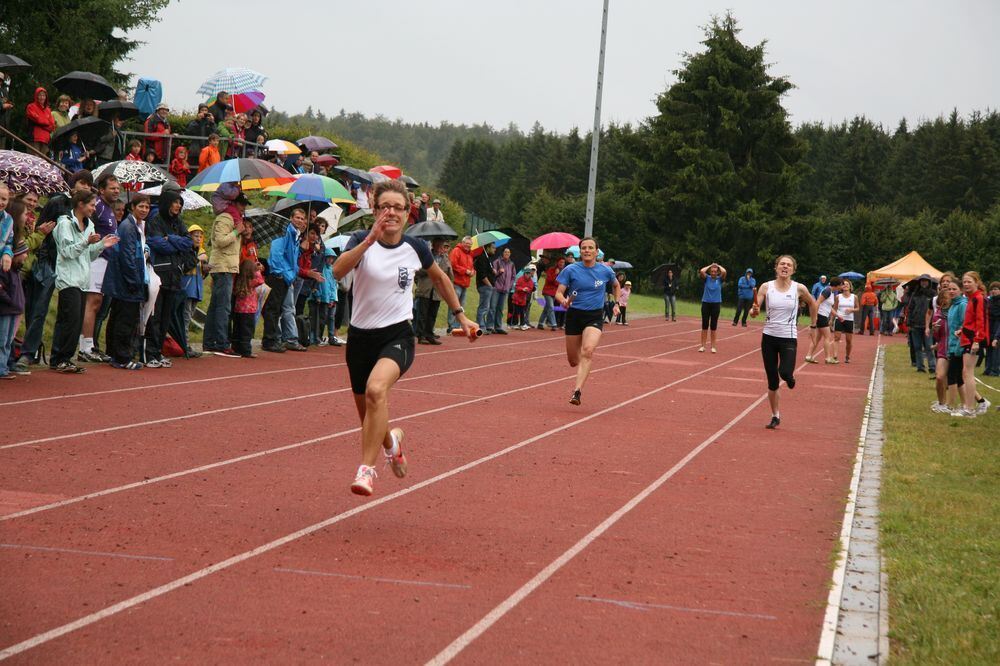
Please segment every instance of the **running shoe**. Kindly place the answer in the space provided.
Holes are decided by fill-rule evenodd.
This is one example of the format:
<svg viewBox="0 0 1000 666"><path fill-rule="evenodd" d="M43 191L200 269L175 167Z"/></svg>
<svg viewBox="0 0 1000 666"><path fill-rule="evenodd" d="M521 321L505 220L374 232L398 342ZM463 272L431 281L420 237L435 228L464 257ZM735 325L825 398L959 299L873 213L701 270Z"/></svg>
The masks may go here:
<svg viewBox="0 0 1000 666"><path fill-rule="evenodd" d="M92 352L87 352L80 350L77 355L77 361L91 363L99 363L104 362L102 358L99 354Z"/></svg>
<svg viewBox="0 0 1000 666"><path fill-rule="evenodd" d="M150 368L158 368L162 367L161 361L157 359L151 359L145 363L145 367Z"/></svg>
<svg viewBox="0 0 1000 666"><path fill-rule="evenodd" d="M983 399L983 401L979 402L975 411L976 415L982 415L986 414L990 407L992 403L987 399Z"/></svg>
<svg viewBox="0 0 1000 666"><path fill-rule="evenodd" d="M172 367L172 363L169 359L165 358L164 358L160 360L160 367L164 368L168 368Z"/></svg>
<svg viewBox="0 0 1000 666"><path fill-rule="evenodd" d="M714 346L712 347L711 348L711 353L715 354L716 352L717 354L717 350Z"/></svg>
<svg viewBox="0 0 1000 666"><path fill-rule="evenodd" d="M581 398L581 390L577 389L573 393L569 401L572 405L580 405L582 401Z"/></svg>
<svg viewBox="0 0 1000 666"><path fill-rule="evenodd" d="M826 364L837 364L840 362L835 358L828 358L824 360Z"/></svg>
<svg viewBox="0 0 1000 666"><path fill-rule="evenodd" d="M70 374L76 374L83 373L85 369L74 364L74 363L68 361L66 362L62 362L55 366L49 366L54 370L61 373Z"/></svg>
<svg viewBox="0 0 1000 666"><path fill-rule="evenodd" d="M951 411L951 416L955 417L966 418L974 418L977 416L977 412L973 410L968 410L963 407L959 407Z"/></svg>
<svg viewBox="0 0 1000 666"><path fill-rule="evenodd" d="M812 364L818 364L818 362L815 358L810 356L806 356L805 358L805 362Z"/></svg>
<svg viewBox="0 0 1000 666"><path fill-rule="evenodd" d="M937 402L933 402L931 407L931 411L935 413L944 414L950 414L952 410L946 405Z"/></svg>
<svg viewBox="0 0 1000 666"><path fill-rule="evenodd" d="M297 341L294 340L290 341L286 341L284 346L286 350L299 352L303 352L307 351L307 347L302 345Z"/></svg>
<svg viewBox="0 0 1000 666"><path fill-rule="evenodd" d="M374 467L368 466L362 464L359 467L355 478L350 488L354 494L365 496L369 496L373 494L373 486L374 480L378 477Z"/></svg>
<svg viewBox="0 0 1000 666"><path fill-rule="evenodd" d="M329 339L326 337L322 337L319 341L317 346L328 346L329 344Z"/></svg>
<svg viewBox="0 0 1000 666"><path fill-rule="evenodd" d="M393 428L390 432L390 436L394 439L397 449L397 454L391 455L388 450L383 449L386 461L391 468L395 476L399 478L404 478L407 473L407 459L402 450L401 444L404 434L402 428Z"/></svg>
<svg viewBox="0 0 1000 666"><path fill-rule="evenodd" d="M232 358L239 358L240 354L237 353L230 347L223 350L217 350L213 352L215 355Z"/></svg>
<svg viewBox="0 0 1000 666"><path fill-rule="evenodd" d="M700 346L698 350L699 353L703 353L705 350L705 346Z"/></svg>
<svg viewBox="0 0 1000 666"><path fill-rule="evenodd" d="M334 346L339 346L346 345L346 340L334 335L331 340L331 344Z"/></svg>
<svg viewBox="0 0 1000 666"><path fill-rule="evenodd" d="M767 429L776 429L780 424L780 418L777 416L772 416L770 422L764 427Z"/></svg>
<svg viewBox="0 0 1000 666"><path fill-rule="evenodd" d="M7 374L0 375L0 380L14 380L16 377L16 375L11 373L7 373Z"/></svg>
<svg viewBox="0 0 1000 666"><path fill-rule="evenodd" d="M520 328L523 332L524 331L530 330L531 326L527 324L523 324Z"/></svg>

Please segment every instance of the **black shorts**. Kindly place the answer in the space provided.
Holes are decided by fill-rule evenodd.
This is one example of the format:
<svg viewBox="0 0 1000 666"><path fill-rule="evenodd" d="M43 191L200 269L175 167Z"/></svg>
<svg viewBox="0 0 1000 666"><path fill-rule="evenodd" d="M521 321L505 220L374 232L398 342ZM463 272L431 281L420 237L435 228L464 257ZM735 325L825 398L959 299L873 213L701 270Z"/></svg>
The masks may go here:
<svg viewBox="0 0 1000 666"><path fill-rule="evenodd" d="M345 354L353 393L360 395L365 394L368 379L379 359L386 358L393 360L399 367L401 377L413 363L415 347L413 330L408 320L400 323L379 329L361 329L351 326L348 330L348 340Z"/></svg>
<svg viewBox="0 0 1000 666"><path fill-rule="evenodd" d="M702 330L717 330L719 317L721 312L721 303L703 302L701 304L702 326Z"/></svg>
<svg viewBox="0 0 1000 666"><path fill-rule="evenodd" d="M829 320L828 316L821 315L817 315L817 319L816 324L818 329L821 328L829 328Z"/></svg>
<svg viewBox="0 0 1000 666"><path fill-rule="evenodd" d="M956 356L952 355L948 357L947 380L948 386L956 385L960 387L964 385L963 372L963 368L964 354Z"/></svg>
<svg viewBox="0 0 1000 666"><path fill-rule="evenodd" d="M854 324L853 320L836 320L834 326L834 331L849 334L853 334L854 330Z"/></svg>
<svg viewBox="0 0 1000 666"><path fill-rule="evenodd" d="M566 314L565 323L565 333L567 336L576 335L582 335L585 328L592 327L602 331L603 330L604 312L603 308L592 310L583 310L570 307Z"/></svg>

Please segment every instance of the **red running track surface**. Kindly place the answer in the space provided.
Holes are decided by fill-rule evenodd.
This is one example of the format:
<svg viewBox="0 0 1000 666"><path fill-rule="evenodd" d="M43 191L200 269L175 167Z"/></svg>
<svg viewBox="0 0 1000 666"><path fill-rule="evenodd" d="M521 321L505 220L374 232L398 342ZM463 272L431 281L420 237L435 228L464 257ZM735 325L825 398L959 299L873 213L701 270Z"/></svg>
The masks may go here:
<svg viewBox="0 0 1000 666"><path fill-rule="evenodd" d="M342 348L248 360L216 358L177 363L171 370L128 373L98 367L80 378L41 372L5 385L0 410L8 426L0 455L0 652L18 662L304 662L447 663L593 662L654 663L813 661L828 590L830 555L837 542L876 342L859 336L851 365L805 367L794 391L781 390L783 423L776 432L762 429L769 418L759 357L760 326L720 330L719 354L697 353L697 323L647 319L607 328L580 408L567 404L575 372L565 364L562 335L535 331L483 338L473 345L452 338L435 351L418 350L417 362L391 396L392 423L405 429L411 474L403 481L381 471L374 498L360 499L347 491L359 458L356 416L346 386Z"/></svg>

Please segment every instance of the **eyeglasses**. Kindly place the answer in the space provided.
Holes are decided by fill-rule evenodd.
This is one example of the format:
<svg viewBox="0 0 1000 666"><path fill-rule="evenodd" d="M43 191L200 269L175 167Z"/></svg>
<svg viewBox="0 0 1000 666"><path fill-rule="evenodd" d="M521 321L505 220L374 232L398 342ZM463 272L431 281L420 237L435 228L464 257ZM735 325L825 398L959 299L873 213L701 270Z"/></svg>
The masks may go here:
<svg viewBox="0 0 1000 666"><path fill-rule="evenodd" d="M401 213L407 210L407 207L399 205L384 204L376 207L376 210L385 211L393 210L397 212L397 213Z"/></svg>

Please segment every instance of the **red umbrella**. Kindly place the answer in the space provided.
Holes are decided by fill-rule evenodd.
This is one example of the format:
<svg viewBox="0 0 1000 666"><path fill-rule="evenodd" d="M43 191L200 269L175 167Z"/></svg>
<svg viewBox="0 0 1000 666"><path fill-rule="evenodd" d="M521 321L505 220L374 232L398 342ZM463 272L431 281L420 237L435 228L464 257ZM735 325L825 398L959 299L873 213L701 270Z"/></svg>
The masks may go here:
<svg viewBox="0 0 1000 666"><path fill-rule="evenodd" d="M531 241L530 250L563 249L579 244L580 239L574 235L562 232L551 232L538 237Z"/></svg>
<svg viewBox="0 0 1000 666"><path fill-rule="evenodd" d="M339 164L339 160L336 156L332 155L321 155L316 158L312 160L314 164L317 164L323 167L330 167L335 166Z"/></svg>
<svg viewBox="0 0 1000 666"><path fill-rule="evenodd" d="M380 165L368 170L373 173L379 173L384 175L390 179L399 179L402 175L402 171L400 168L388 165Z"/></svg>

